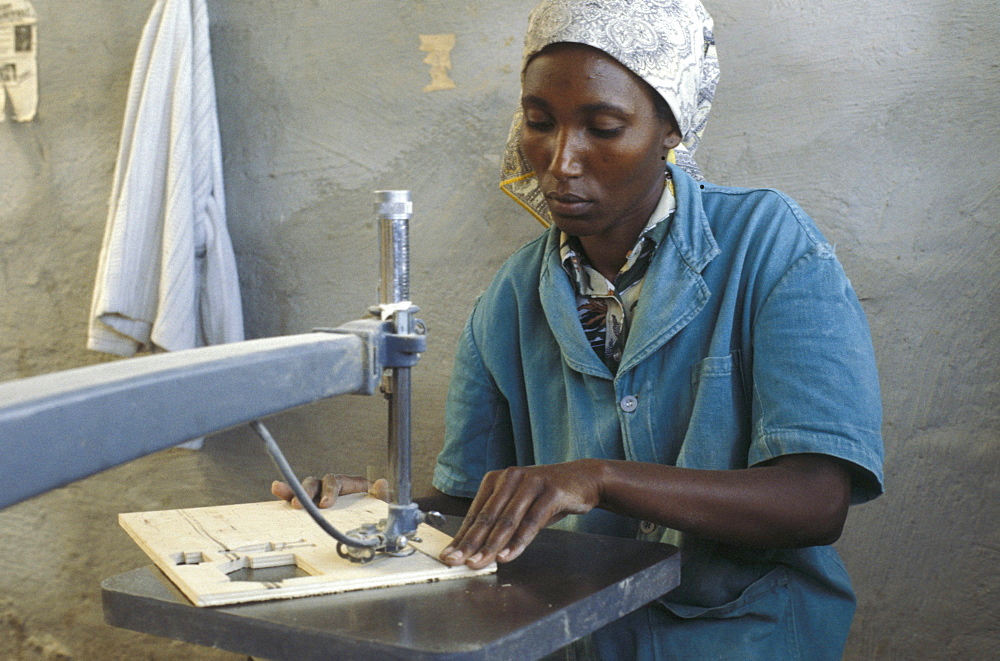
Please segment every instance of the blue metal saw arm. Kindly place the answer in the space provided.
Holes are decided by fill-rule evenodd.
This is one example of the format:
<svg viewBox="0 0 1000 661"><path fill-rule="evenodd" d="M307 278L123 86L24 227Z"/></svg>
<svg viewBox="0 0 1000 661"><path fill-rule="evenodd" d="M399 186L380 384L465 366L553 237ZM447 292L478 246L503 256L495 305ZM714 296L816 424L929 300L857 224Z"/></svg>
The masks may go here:
<svg viewBox="0 0 1000 661"><path fill-rule="evenodd" d="M0 448L3 478L0 482L0 508L101 471L197 437L291 408L342 394L373 394L383 371L378 349L382 338L376 326L368 329L269 338L148 356L0 383Z"/></svg>

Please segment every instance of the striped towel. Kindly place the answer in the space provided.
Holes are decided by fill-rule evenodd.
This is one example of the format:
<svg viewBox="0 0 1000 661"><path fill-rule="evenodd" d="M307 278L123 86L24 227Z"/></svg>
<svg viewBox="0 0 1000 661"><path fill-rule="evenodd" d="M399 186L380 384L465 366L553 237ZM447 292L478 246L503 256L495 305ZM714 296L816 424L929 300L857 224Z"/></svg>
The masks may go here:
<svg viewBox="0 0 1000 661"><path fill-rule="evenodd" d="M177 350L243 339L243 319L236 265L226 222L221 153L205 0L157 0L142 34L134 64L92 304L87 346L93 350L128 356L140 350Z"/></svg>

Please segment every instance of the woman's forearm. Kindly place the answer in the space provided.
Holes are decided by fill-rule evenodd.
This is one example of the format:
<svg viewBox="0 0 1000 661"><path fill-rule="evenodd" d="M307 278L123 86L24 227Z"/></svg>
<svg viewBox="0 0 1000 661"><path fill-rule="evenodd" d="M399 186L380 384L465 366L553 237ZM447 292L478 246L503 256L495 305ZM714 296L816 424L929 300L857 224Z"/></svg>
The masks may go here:
<svg viewBox="0 0 1000 661"><path fill-rule="evenodd" d="M846 517L850 495L850 477L847 468L833 457L814 454L799 454L780 457L766 465L740 470L700 470L625 461L581 460L586 471L596 473L600 491L598 507L700 536L735 544L760 547L796 547L829 544L838 539Z"/></svg>
<svg viewBox="0 0 1000 661"><path fill-rule="evenodd" d="M494 561L506 562L517 558L543 527L570 514L585 514L595 507L660 524L687 533L740 545L762 547L798 547L832 543L839 535L846 517L850 491L849 471L836 459L822 455L803 454L780 457L764 466L736 470L699 470L625 461L586 459L557 464L507 468L486 474L453 543L441 555L446 564L480 568Z"/></svg>

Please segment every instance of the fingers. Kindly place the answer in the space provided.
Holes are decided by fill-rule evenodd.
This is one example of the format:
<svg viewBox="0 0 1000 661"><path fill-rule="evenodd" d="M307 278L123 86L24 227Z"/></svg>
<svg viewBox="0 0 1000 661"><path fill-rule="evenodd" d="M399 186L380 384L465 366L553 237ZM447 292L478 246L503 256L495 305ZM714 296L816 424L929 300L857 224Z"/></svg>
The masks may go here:
<svg viewBox="0 0 1000 661"><path fill-rule="evenodd" d="M481 568L494 561L507 562L516 559L549 521L551 506L544 495L540 495L526 507L509 503L500 516L493 524L491 528L489 519L481 517L484 531L489 528L486 538L478 550L466 559L466 563L473 568Z"/></svg>
<svg viewBox="0 0 1000 661"><path fill-rule="evenodd" d="M273 495L280 499L290 502L293 508L301 509L302 506L291 487L286 482L274 481L271 486L271 491ZM315 500L315 496L320 486L320 481L314 477L308 477L302 481L302 486L306 493Z"/></svg>
<svg viewBox="0 0 1000 661"><path fill-rule="evenodd" d="M469 512L452 544L442 552L442 561L451 566L465 564L474 569L482 568L495 561L508 562L519 556L543 527L565 515L566 511L580 509L569 505L567 495L552 477L542 472L516 468L488 474L470 508Z"/></svg>
<svg viewBox="0 0 1000 661"><path fill-rule="evenodd" d="M374 481L367 489L369 494L374 497L386 502L390 502L390 489L388 481L385 479L381 478Z"/></svg>
<svg viewBox="0 0 1000 661"><path fill-rule="evenodd" d="M314 495L313 499L319 508L328 508L334 504L343 491L341 477L333 474L326 474L320 482L320 491L317 499ZM307 481L314 478L307 478L303 483L304 488ZM307 487L306 492L312 494Z"/></svg>
<svg viewBox="0 0 1000 661"><path fill-rule="evenodd" d="M294 497L294 493L291 489L288 484L280 481L273 481L271 487L271 493L279 499L289 501Z"/></svg>
<svg viewBox="0 0 1000 661"><path fill-rule="evenodd" d="M305 492L318 507L325 508L333 506L340 495L367 492L374 496L387 501L389 497L389 489L388 482L383 479L377 480L373 483L362 477L327 474L322 479L310 476L302 480L302 487ZM302 509L302 505L291 488L286 482L274 481L271 486L271 492L275 497L289 502L294 509Z"/></svg>
<svg viewBox="0 0 1000 661"><path fill-rule="evenodd" d="M508 562L518 557L544 527L570 514L585 514L600 502L601 484L599 463L577 461L543 466L513 467L487 474L454 540L441 554L442 561L451 566L463 564L475 569L483 568L494 561Z"/></svg>
<svg viewBox="0 0 1000 661"><path fill-rule="evenodd" d="M477 498L472 506L452 544L442 552L442 559L446 564L454 566L465 564L474 569L485 567L495 560L505 561L514 557L512 549L508 548L507 542L517 534L519 540L531 540L527 533L517 533L524 509L533 505L533 500L526 496L516 497L516 485L513 489L508 485L498 485L497 490L481 489Z"/></svg>
<svg viewBox="0 0 1000 661"><path fill-rule="evenodd" d="M322 481L315 477L309 476L302 481L302 488L313 502L318 504L317 494L320 492L322 485ZM293 508L298 509L302 509L303 507L297 496L290 501Z"/></svg>

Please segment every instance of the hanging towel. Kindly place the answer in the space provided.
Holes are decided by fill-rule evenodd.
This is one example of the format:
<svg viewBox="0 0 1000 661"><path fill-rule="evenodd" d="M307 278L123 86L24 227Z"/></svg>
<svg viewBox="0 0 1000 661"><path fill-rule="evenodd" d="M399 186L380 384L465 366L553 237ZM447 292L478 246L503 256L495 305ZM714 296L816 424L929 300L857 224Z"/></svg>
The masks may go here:
<svg viewBox="0 0 1000 661"><path fill-rule="evenodd" d="M205 0L157 0L142 34L133 68L92 305L87 347L93 350L128 356L141 349L177 350L244 339L242 309L234 254L226 223L221 152Z"/></svg>

